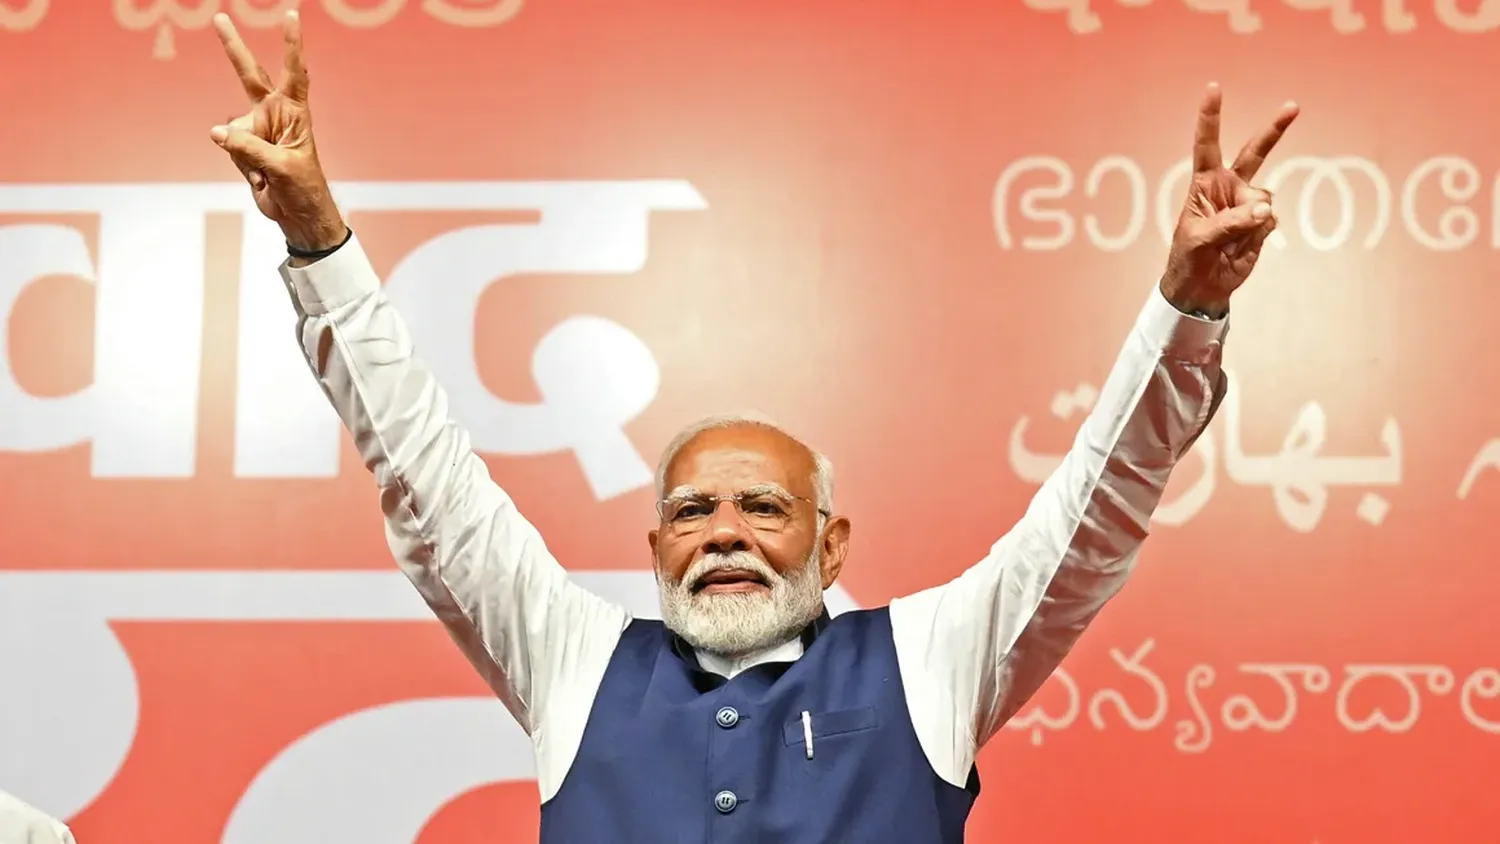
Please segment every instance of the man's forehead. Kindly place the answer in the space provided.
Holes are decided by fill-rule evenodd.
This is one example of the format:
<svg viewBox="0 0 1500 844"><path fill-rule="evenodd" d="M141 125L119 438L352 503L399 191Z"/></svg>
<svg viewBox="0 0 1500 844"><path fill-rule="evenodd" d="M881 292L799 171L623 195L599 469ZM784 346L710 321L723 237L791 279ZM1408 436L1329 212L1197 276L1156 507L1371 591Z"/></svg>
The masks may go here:
<svg viewBox="0 0 1500 844"><path fill-rule="evenodd" d="M784 433L769 427L747 424L707 430L697 435L676 454L667 470L667 487L690 486L700 489L718 480L772 484L796 492L803 486L810 487L814 461L808 449Z"/></svg>

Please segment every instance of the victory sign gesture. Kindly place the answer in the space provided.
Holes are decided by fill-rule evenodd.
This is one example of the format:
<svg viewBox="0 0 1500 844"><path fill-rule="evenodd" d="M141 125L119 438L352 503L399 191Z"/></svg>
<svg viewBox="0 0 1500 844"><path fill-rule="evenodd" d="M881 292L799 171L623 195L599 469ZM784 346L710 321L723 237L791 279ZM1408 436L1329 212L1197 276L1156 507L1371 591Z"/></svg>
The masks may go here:
<svg viewBox="0 0 1500 844"><path fill-rule="evenodd" d="M338 247L349 234L332 196L318 158L308 100L309 81L303 53L300 19L296 11L289 11L283 23L285 49L283 78L277 85L245 45L227 14L215 14L213 24L249 101L250 110L227 124L213 127L209 133L214 142L227 151L249 183L258 209L281 227L292 251L317 252Z"/></svg>
<svg viewBox="0 0 1500 844"><path fill-rule="evenodd" d="M1161 287L1164 296L1183 312L1198 313L1216 319L1227 313L1229 297L1246 280L1256 264L1265 240L1277 225L1269 192L1249 184L1300 110L1294 103L1287 103L1270 126L1260 132L1241 149L1231 166L1226 167L1219 142L1222 95L1217 85L1210 85L1201 105L1195 135L1192 178L1188 196L1174 234Z"/></svg>

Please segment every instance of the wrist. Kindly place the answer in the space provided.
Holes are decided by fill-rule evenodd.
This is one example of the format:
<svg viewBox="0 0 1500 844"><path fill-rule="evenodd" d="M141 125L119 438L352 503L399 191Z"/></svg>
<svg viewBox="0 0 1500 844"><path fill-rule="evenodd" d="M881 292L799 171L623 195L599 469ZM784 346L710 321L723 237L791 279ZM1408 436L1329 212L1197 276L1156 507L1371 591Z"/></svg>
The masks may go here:
<svg viewBox="0 0 1500 844"><path fill-rule="evenodd" d="M346 227L344 237L335 245L314 251L305 250L288 243L287 248L291 265L295 267L304 267L329 257L343 248L354 236L352 229Z"/></svg>
<svg viewBox="0 0 1500 844"><path fill-rule="evenodd" d="M1175 309L1184 314L1214 321L1222 320L1227 314L1229 309L1229 296L1212 291L1202 291L1189 284L1175 283L1168 277L1164 277L1160 285L1160 290L1163 296Z"/></svg>
<svg viewBox="0 0 1500 844"><path fill-rule="evenodd" d="M1167 300L1181 313L1198 318L1216 322L1225 318L1229 310L1229 304L1227 300L1170 299Z"/></svg>
<svg viewBox="0 0 1500 844"><path fill-rule="evenodd" d="M346 240L349 229L337 211L327 214L323 214L304 224L290 224L282 226L284 236L289 247L302 252L320 252L335 248Z"/></svg>

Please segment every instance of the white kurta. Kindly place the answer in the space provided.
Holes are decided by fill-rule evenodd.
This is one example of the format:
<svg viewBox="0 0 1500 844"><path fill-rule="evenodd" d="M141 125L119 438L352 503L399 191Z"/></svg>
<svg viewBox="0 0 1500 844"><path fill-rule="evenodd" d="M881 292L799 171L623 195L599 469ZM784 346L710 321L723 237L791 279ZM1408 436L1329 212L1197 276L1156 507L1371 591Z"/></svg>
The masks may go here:
<svg viewBox="0 0 1500 844"><path fill-rule="evenodd" d="M331 256L302 269L283 265L282 274L301 316L300 334L307 359L379 484L389 543L397 561L469 659L533 740L542 802L556 794L577 754L598 687L629 616L625 610L575 585L472 450L468 435L451 416L447 397L428 369L413 354L413 341L356 239ZM1153 289L1071 450L1037 494L1022 519L995 543L988 554L953 581L892 602L890 612L903 686L918 739L936 774L962 788L978 751L1052 673L1087 625L1128 578L1171 469L1209 422L1225 387L1220 368L1227 321L1211 322L1182 314ZM795 642L730 663L700 654L703 667L729 675L762 661L796 659L802 646Z"/></svg>
<svg viewBox="0 0 1500 844"><path fill-rule="evenodd" d="M0 844L76 844L70 830L63 824L10 794L0 791Z"/></svg>

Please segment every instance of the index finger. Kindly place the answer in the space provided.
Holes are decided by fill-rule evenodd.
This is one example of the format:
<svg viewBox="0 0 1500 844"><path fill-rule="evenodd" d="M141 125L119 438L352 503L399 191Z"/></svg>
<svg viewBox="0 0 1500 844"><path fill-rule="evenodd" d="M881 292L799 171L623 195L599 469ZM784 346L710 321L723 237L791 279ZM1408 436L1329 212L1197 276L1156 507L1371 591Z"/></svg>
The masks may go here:
<svg viewBox="0 0 1500 844"><path fill-rule="evenodd" d="M234 68L247 95L253 103L257 103L268 95L273 89L269 76L261 67L251 52L241 39L228 15L223 13L217 13L213 18L214 28L225 50L226 54Z"/></svg>
<svg viewBox="0 0 1500 844"><path fill-rule="evenodd" d="M1237 176L1247 182L1254 177L1270 153L1300 112L1299 107L1293 102L1288 102L1282 108L1272 125L1250 140L1239 153L1232 167Z"/></svg>
<svg viewBox="0 0 1500 844"><path fill-rule="evenodd" d="M1210 83L1201 104L1195 132L1193 159L1194 172L1202 173L1223 167L1224 161L1219 142L1220 118L1222 95L1218 83Z"/></svg>

